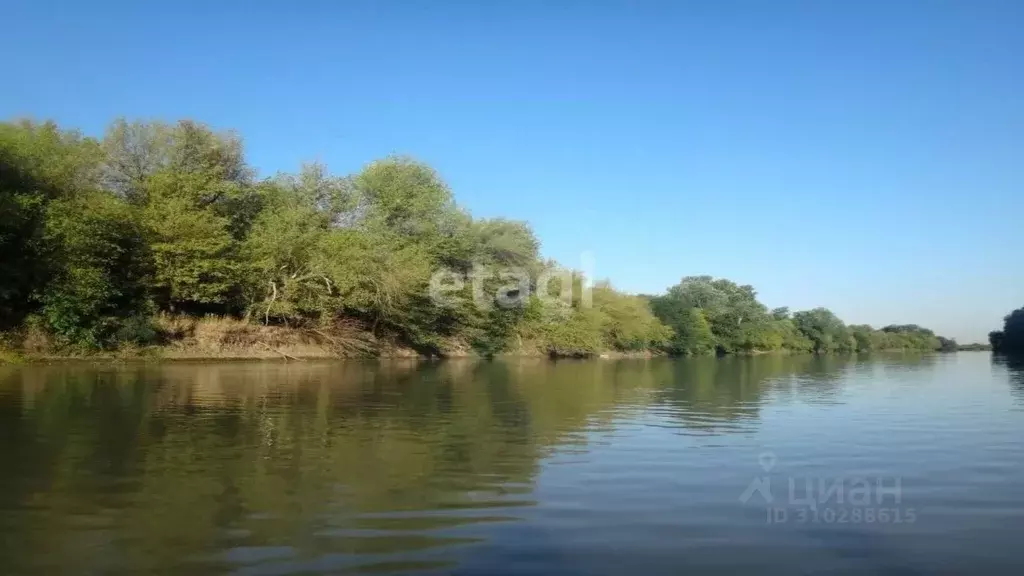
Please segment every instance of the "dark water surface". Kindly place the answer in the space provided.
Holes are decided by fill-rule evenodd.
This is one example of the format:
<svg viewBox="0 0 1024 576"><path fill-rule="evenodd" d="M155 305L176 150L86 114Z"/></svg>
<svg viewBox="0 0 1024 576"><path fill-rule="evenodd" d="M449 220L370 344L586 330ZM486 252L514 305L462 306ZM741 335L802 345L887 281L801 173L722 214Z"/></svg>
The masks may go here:
<svg viewBox="0 0 1024 576"><path fill-rule="evenodd" d="M981 352L948 355L847 358L774 357L688 360L443 362L249 363L94 366L75 364L0 368L0 574L345 574L349 573L572 574L1024 574L1024 367Z"/></svg>

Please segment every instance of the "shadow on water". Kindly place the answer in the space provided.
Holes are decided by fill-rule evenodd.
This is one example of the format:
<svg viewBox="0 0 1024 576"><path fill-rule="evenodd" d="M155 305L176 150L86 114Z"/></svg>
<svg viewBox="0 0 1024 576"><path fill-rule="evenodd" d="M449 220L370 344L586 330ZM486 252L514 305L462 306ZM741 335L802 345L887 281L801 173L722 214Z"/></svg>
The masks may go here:
<svg viewBox="0 0 1024 576"><path fill-rule="evenodd" d="M1011 391L1016 399L1020 402L1024 404L1024 355L1008 355L992 354L992 361L994 365L1004 368L1008 374Z"/></svg>
<svg viewBox="0 0 1024 576"><path fill-rule="evenodd" d="M69 364L0 368L0 573L87 571L109 573L214 573L235 569L280 573L308 571L407 571L451 568L462 550L488 540L490 527L516 523L535 505L534 484L546 458L554 452L586 447L593 431L610 430L633 417L698 435L728 434L758 427L761 407L771 398L799 397L809 402L834 402L848 373L878 368L851 357L774 356L755 358L595 361L506 360L502 361L172 364L103 366Z"/></svg>

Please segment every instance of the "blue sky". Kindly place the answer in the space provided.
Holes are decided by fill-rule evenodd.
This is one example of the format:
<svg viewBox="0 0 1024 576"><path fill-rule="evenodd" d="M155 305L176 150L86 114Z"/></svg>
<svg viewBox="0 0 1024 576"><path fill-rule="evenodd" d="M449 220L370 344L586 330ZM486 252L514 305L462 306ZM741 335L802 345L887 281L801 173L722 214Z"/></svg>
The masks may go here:
<svg viewBox="0 0 1024 576"><path fill-rule="evenodd" d="M56 2L4 2L5 87L0 92L0 114L53 119L97 136L112 117L194 119L241 133L251 161L264 176L316 159L344 174L388 153L410 154L436 167L473 215L509 217L531 221L547 256L574 266L586 250L596 258L596 273L628 291L659 292L685 275L712 274L755 285L768 306L829 307L849 322L924 324L965 341L983 339L1011 309L1024 305L1024 252L1020 238L1024 195L1024 1L707 1L631 2L591 1L197 2Z"/></svg>

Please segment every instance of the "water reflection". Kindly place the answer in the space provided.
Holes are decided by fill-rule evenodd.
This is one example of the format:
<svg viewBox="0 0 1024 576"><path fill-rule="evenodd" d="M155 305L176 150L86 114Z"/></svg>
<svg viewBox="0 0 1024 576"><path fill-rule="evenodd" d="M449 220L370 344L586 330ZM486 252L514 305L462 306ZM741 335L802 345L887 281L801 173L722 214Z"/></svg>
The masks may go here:
<svg viewBox="0 0 1024 576"><path fill-rule="evenodd" d="M1006 370L1008 374L1008 378L1010 385L1015 397L1022 403L1024 403L1024 356L1020 355L993 355L992 360L993 364Z"/></svg>
<svg viewBox="0 0 1024 576"><path fill-rule="evenodd" d="M880 376L929 371L935 361L922 357L894 360L771 356L760 358L596 361L505 361L187 364L98 366L68 364L1 369L0 379L0 573L202 573L378 572L451 571L474 557L483 567L503 556L492 548L515 525L517 537L545 540L538 517L564 523L557 501L542 503L537 488L540 474L556 469L586 472L594 449L604 445L615 459L615 474L665 474L658 461L691 445L644 449L652 435L746 437L758 431L765 408L793 402L826 407L844 402L844 390ZM588 510L602 509L604 491L621 498L624 484L599 470ZM714 492L709 488L704 501L735 501L734 491ZM1008 364L1020 391L1022 366ZM728 453L697 452L690 459ZM710 476L690 479L694 484L710 482ZM694 521L702 517L698 508L689 512ZM737 476L745 483L746 467Z"/></svg>

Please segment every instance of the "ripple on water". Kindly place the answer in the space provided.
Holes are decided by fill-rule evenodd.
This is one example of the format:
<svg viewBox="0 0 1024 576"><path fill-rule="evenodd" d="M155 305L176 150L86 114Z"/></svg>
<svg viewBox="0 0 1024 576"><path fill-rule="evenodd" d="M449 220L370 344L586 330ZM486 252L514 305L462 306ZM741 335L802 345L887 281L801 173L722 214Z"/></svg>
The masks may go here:
<svg viewBox="0 0 1024 576"><path fill-rule="evenodd" d="M414 364L348 363L71 366L26 366L0 372L0 574L100 573L281 574L319 573L476 574L880 573L1011 573L1024 562L1017 536L1024 530L1024 397L1019 370L977 355L847 361L839 358L774 358L586 363L515 362ZM796 523L787 481L845 481L861 476L901 482L900 510L914 509L918 521L899 525ZM752 481L768 477L778 505L790 511L790 523L769 526L763 500L740 501ZM760 458L767 451L775 457L769 471Z"/></svg>

